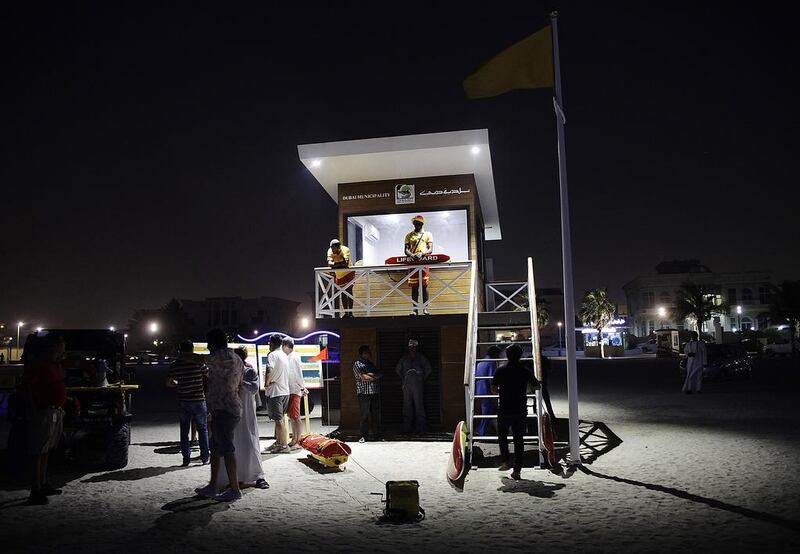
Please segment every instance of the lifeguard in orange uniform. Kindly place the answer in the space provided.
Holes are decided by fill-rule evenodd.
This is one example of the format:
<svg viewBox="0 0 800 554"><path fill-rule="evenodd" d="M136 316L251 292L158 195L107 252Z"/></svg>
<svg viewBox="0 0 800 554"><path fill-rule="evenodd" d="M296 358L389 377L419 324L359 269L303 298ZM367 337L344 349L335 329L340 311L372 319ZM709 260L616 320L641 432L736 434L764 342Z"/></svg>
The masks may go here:
<svg viewBox="0 0 800 554"><path fill-rule="evenodd" d="M405 254L408 256L418 260L426 255L432 254L433 250L433 238L431 233L423 230L424 222L424 216L418 215L411 219L414 226L414 230L406 235L405 240ZM419 301L419 274L418 270L410 270L413 272L407 281L412 290L412 297L415 301ZM427 306L428 298L429 270L426 266L423 270L422 295L422 299L423 305ZM419 315L419 310L414 308L411 315ZM427 307L422 310L425 315L429 313Z"/></svg>

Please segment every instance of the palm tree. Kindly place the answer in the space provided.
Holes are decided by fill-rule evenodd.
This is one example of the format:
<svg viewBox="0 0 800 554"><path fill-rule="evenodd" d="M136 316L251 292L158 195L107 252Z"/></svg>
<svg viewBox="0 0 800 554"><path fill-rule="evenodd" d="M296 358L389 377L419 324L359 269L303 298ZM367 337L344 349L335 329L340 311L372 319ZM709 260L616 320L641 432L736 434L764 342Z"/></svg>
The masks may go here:
<svg viewBox="0 0 800 554"><path fill-rule="evenodd" d="M795 348L795 338L797 331L798 324L800 324L800 281L790 281L786 280L777 286L772 285L770 311L770 317L773 323L780 322L788 322L790 329L791 349L794 357L798 354Z"/></svg>
<svg viewBox="0 0 800 554"><path fill-rule="evenodd" d="M696 321L698 338L702 337L702 327L705 322L711 319L713 315L728 313L729 307L727 303L721 301L717 301L716 286L699 284L687 280L681 286L678 292L674 308L676 316L678 320L688 319Z"/></svg>
<svg viewBox="0 0 800 554"><path fill-rule="evenodd" d="M540 329L548 325L551 318L551 313L549 307L550 302L545 299L537 297L536 301L537 317L537 324ZM523 291L514 297L515 302L519 304L520 307L515 308L514 311L528 311L529 300L527 291Z"/></svg>
<svg viewBox="0 0 800 554"><path fill-rule="evenodd" d="M548 325L550 321L551 317L551 313L549 307L549 301L542 299L537 299L537 324L540 329Z"/></svg>
<svg viewBox="0 0 800 554"><path fill-rule="evenodd" d="M614 304L608 299L606 289L593 289L587 292L584 297L579 312L580 318L586 323L590 325L598 331L598 340L600 347L600 352L601 358L604 358L604 353L602 341L602 329L608 325L614 318L616 308Z"/></svg>

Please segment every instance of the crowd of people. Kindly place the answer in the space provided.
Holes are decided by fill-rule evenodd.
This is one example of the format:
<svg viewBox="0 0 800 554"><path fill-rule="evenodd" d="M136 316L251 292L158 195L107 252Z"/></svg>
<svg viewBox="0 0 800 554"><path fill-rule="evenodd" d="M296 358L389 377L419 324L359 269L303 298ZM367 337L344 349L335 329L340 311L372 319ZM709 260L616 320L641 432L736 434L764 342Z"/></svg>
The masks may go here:
<svg viewBox="0 0 800 554"><path fill-rule="evenodd" d="M176 359L171 365L167 384L177 388L180 411L180 443L184 466L191 465L190 428L193 419L197 432L201 463L210 465L209 483L194 490L198 495L222 501L235 501L241 498L241 486L246 483L262 489L269 488L262 465L257 410L261 403L258 371L247 360L247 348L229 349L225 332L215 328L207 336L208 355L194 354L191 341L184 342ZM292 338L273 335L270 339L270 348L265 369L264 388L268 416L275 422L275 442L262 453L282 454L299 449L297 442L301 434L300 402L307 393L303 380L299 357L295 352ZM284 419L287 415L293 430L291 443Z"/></svg>
<svg viewBox="0 0 800 554"><path fill-rule="evenodd" d="M247 362L247 348L229 349L224 331L216 328L207 334L208 355L197 354L191 341L182 342L165 384L176 389L178 403L179 441L183 467L191 465L192 444L195 439L199 450L199 464L210 466L208 483L195 489L198 495L222 501L236 501L242 497L241 488L245 484L263 489L269 488L260 455L288 453L300 449L298 441L302 435L301 401L308 392L303 381L300 358L295 352L292 338L273 335L270 339L262 388L257 370ZM63 492L47 484L48 455L61 437L66 393L64 368L60 362L66 348L63 338L50 334L37 342L36 348L26 353L25 368L20 392L27 411L27 442L31 461L31 503L45 504L48 497ZM527 414L527 392L539 385L530 368L521 362L522 351L517 345L505 348L506 363L498 367L498 359L502 353L499 347L491 347L477 368L479 396L498 395L500 399L484 398L481 403L483 415L497 414L496 422L503 469L511 469L507 436L509 428L513 435L515 455L512 477L519 478ZM431 363L418 349L419 341L410 338L405 353L396 364L395 371L400 380L403 394L403 433L426 433L427 423L423 399L425 382L432 374ZM370 346L361 345L353 368L360 411L360 442L382 439L380 388L383 374L373 361ZM260 391L264 393L267 415L275 422L274 443L262 452L256 414L262 403ZM488 419L483 419L475 433L485 435L488 429ZM549 397L544 397L550 413Z"/></svg>

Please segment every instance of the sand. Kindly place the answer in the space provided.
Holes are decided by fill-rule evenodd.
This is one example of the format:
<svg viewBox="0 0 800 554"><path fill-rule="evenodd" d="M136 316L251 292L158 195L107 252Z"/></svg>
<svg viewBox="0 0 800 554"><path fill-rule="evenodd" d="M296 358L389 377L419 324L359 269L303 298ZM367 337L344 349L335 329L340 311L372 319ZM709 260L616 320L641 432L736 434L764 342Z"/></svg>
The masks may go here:
<svg viewBox="0 0 800 554"><path fill-rule="evenodd" d="M208 480L208 466L179 467L176 418L169 405L144 402L134 427L129 466L119 471L57 475L65 491L46 506L24 506L25 491L6 478L0 494L0 520L4 552L217 552L226 550L263 551L283 547L296 551L432 551L477 552L490 550L651 551L789 551L800 547L800 420L796 411L797 371L788 362L765 364L752 380L707 384L704 395L679 395L680 381L672 367L659 360L581 361L581 419L603 422L624 442L573 473L557 476L547 471L525 468L520 482L493 468L471 470L461 491L448 484L445 474L449 444L442 442L387 442L352 444L353 456L343 472L322 473L300 453L263 456L270 490L246 489L242 500L230 505L193 497L193 489ZM385 480L417 479L426 520L406 525L377 524ZM553 392L557 412L566 415L562 368L555 362ZM272 427L265 418L261 422L262 446L269 446Z"/></svg>

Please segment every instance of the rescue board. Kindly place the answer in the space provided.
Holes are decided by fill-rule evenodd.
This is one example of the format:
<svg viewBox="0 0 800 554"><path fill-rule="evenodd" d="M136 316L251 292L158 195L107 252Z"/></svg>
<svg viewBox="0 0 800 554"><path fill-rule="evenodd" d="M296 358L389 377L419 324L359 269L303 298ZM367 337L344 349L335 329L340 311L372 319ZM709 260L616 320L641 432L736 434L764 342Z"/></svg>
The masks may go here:
<svg viewBox="0 0 800 554"><path fill-rule="evenodd" d="M298 444L303 448L309 452L309 457L326 467L334 468L343 466L348 460L351 453L351 448L345 443L337 439L333 439L319 434L307 434L300 438Z"/></svg>
<svg viewBox="0 0 800 554"><path fill-rule="evenodd" d="M556 455L554 443L554 435L551 420L549 414L545 413L542 416L542 422L543 446L546 451L547 459L551 467L555 467L556 463Z"/></svg>
<svg viewBox="0 0 800 554"><path fill-rule="evenodd" d="M443 263L450 261L450 256L443 254L429 254L418 259L408 256L398 256L390 257L385 260L385 264L390 265L421 265Z"/></svg>
<svg viewBox="0 0 800 554"><path fill-rule="evenodd" d="M467 429L465 421L462 421L457 424L454 434L450 457L448 461L447 476L450 481L457 481L464 476L466 468L467 446Z"/></svg>

